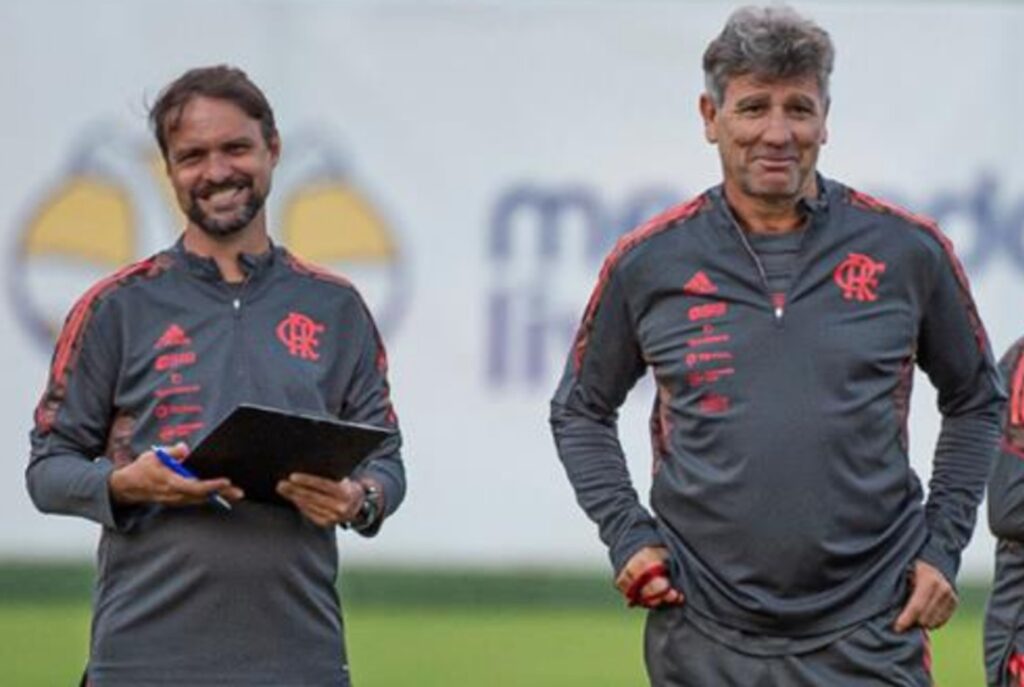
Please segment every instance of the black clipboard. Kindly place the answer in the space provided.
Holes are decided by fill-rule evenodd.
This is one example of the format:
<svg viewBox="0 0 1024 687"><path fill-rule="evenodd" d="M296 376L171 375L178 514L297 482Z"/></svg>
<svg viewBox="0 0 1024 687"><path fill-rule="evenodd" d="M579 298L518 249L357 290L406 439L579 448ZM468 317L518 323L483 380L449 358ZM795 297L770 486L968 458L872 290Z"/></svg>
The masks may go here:
<svg viewBox="0 0 1024 687"><path fill-rule="evenodd" d="M215 426L190 452L184 464L200 478L226 477L244 490L246 499L281 504L289 503L276 493L276 482L295 472L303 472L338 480L350 475L360 462L391 435L393 431L369 425L341 421L330 417L296 413L250 404L243 404L238 406Z"/></svg>

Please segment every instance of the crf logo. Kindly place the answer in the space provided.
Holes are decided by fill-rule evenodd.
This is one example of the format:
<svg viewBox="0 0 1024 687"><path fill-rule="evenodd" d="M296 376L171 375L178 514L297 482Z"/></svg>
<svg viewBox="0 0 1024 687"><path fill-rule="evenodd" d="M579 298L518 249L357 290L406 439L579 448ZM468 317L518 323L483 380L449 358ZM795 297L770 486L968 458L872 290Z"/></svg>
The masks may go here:
<svg viewBox="0 0 1024 687"><path fill-rule="evenodd" d="M278 338L288 349L289 355L307 360L319 360L319 354L316 350L320 343L317 335L325 330L325 326L300 313L291 312L276 326L276 334Z"/></svg>
<svg viewBox="0 0 1024 687"><path fill-rule="evenodd" d="M877 261L864 254L850 253L846 259L835 268L834 275L834 281L842 290L844 299L871 302L877 300L876 290L879 284L879 277L885 270L885 264Z"/></svg>

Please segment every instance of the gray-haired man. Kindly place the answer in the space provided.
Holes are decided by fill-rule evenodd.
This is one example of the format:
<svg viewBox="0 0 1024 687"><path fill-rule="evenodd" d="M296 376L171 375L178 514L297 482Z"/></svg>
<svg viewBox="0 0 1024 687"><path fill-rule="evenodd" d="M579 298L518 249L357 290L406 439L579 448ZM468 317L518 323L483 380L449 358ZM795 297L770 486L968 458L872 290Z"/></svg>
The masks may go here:
<svg viewBox="0 0 1024 687"><path fill-rule="evenodd" d="M552 404L552 423L560 455L580 502L609 547L618 586L632 603L649 607L645 660L654 685L930 685L927 630L946 623L958 603L953 586L962 550L970 536L998 432L1003 397L985 333L950 244L933 223L817 174L818 149L825 143L833 46L827 32L786 7L739 9L704 54L707 91L699 101L707 138L720 152L724 183L656 217L622 239L604 265ZM639 503L626 471L615 423L618 407L648 366L658 387L650 425L654 451L653 516ZM927 503L908 459L907 415L914 364L925 370L938 390L943 421Z"/></svg>

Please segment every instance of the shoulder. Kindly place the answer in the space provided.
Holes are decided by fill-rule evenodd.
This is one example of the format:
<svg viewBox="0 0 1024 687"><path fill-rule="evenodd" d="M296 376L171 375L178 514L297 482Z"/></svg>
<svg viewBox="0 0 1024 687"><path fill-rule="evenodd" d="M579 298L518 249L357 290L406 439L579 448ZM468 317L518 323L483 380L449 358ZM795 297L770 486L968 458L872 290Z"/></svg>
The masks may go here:
<svg viewBox="0 0 1024 687"><path fill-rule="evenodd" d="M358 293L353 283L345 276L323 266L301 258L283 247L280 254L281 263L289 276L310 282L310 284L321 286L327 290L356 294Z"/></svg>
<svg viewBox="0 0 1024 687"><path fill-rule="evenodd" d="M671 207L648 220L621 236L605 260L604 271L611 271L624 264L633 262L652 252L658 252L662 241L675 239L679 234L692 228L696 219L700 217L711 208L711 199L706 192L687 201Z"/></svg>
<svg viewBox="0 0 1024 687"><path fill-rule="evenodd" d="M343 275L330 269L299 257L287 249L281 248L281 264L287 278L303 281L303 289L309 298L326 299L354 306L369 315L369 310L361 294L353 282Z"/></svg>
<svg viewBox="0 0 1024 687"><path fill-rule="evenodd" d="M94 312L100 310L102 306L128 296L135 291L134 287L155 281L168 272L173 263L173 258L165 252L161 252L123 267L95 283L78 298L71 310L66 327Z"/></svg>
<svg viewBox="0 0 1024 687"><path fill-rule="evenodd" d="M952 242L942 231L935 220L923 214L916 213L895 203L847 186L836 184L841 201L854 216L859 216L880 223L884 229L892 231L891 239L896 240L902 239L938 257L953 257L954 251Z"/></svg>

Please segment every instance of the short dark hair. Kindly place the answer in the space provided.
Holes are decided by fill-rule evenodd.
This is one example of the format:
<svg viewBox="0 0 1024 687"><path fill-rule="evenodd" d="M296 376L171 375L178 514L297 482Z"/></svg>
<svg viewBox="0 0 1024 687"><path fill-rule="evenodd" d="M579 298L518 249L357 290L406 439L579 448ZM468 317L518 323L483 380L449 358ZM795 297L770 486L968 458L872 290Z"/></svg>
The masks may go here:
<svg viewBox="0 0 1024 687"><path fill-rule="evenodd" d="M231 102L252 118L259 121L262 134L268 146L278 135L272 109L264 94L241 69L225 65L217 65L190 69L163 89L149 111L149 122L163 156L167 159L167 134L176 128L184 106L195 97L207 97Z"/></svg>
<svg viewBox="0 0 1024 687"><path fill-rule="evenodd" d="M722 104L727 83L733 77L749 74L769 81L797 77L813 76L817 81L823 99L827 102L829 97L829 77L833 69L835 50L829 34L814 22L805 18L788 6L778 5L766 7L742 7L731 15L721 33L707 46L703 60L707 93L717 106Z"/></svg>

